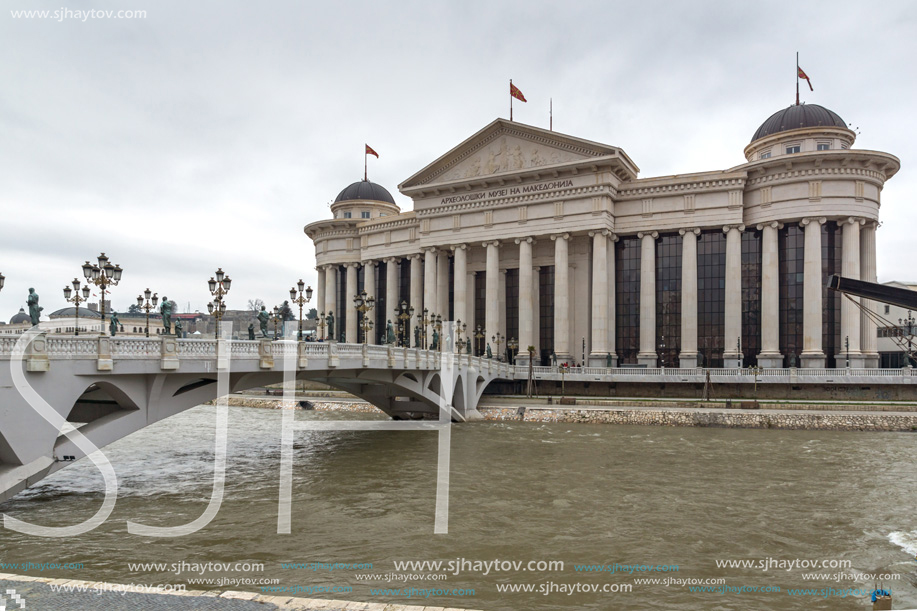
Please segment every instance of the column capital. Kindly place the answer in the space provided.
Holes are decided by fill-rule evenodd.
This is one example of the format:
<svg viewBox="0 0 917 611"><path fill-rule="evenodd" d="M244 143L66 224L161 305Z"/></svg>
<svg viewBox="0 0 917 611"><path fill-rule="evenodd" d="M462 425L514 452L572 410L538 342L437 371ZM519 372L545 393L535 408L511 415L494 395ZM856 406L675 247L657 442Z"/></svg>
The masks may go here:
<svg viewBox="0 0 917 611"><path fill-rule="evenodd" d="M731 225L723 225L723 233L728 233L735 228L740 233L744 232L745 228L745 224L735 224Z"/></svg>
<svg viewBox="0 0 917 611"><path fill-rule="evenodd" d="M571 238L570 234L565 232L565 233L551 235L550 238L552 241L556 241L557 239L561 239L569 241Z"/></svg>
<svg viewBox="0 0 917 611"><path fill-rule="evenodd" d="M866 219L859 217L849 217L844 219L840 219L836 222L840 225L852 224L850 225L858 224L862 226L866 224Z"/></svg>
<svg viewBox="0 0 917 611"><path fill-rule="evenodd" d="M469 248L468 244L464 243L459 243L461 244L455 244L450 246L450 249L453 251L461 250L465 250Z"/></svg>
<svg viewBox="0 0 917 611"><path fill-rule="evenodd" d="M492 240L488 241L485 241L481 243L483 247L487 247L492 245L496 247L500 247L500 241L498 240Z"/></svg>
<svg viewBox="0 0 917 611"><path fill-rule="evenodd" d="M406 258L413 261L413 260L417 260L421 258L421 254L419 253L413 253L405 256L405 258ZM397 257L392 258L397 260Z"/></svg>
<svg viewBox="0 0 917 611"><path fill-rule="evenodd" d="M679 234L683 236L687 234L687 233L691 233L695 235L695 236L699 236L701 231L699 227L694 227L692 228L683 228L679 230Z"/></svg>
<svg viewBox="0 0 917 611"><path fill-rule="evenodd" d="M426 247L421 247L421 251L424 253L428 253L437 254L438 248L439 247L433 246L424 246Z"/></svg>
<svg viewBox="0 0 917 611"><path fill-rule="evenodd" d="M819 225L825 224L827 221L827 217L808 217L801 220L799 224L801 227L805 227L811 223L816 223Z"/></svg>
<svg viewBox="0 0 917 611"><path fill-rule="evenodd" d="M395 257L386 257L382 260L387 264L391 264L397 261L397 258Z"/></svg>
<svg viewBox="0 0 917 611"><path fill-rule="evenodd" d="M614 235L610 230L606 229L599 230L592 230L588 232L589 237L593 237L598 234L600 234L606 237L610 237Z"/></svg>
<svg viewBox="0 0 917 611"><path fill-rule="evenodd" d="M342 265L346 268L351 269L349 268L358 269L361 265L361 263L357 262L348 262L341 264Z"/></svg>
<svg viewBox="0 0 917 611"><path fill-rule="evenodd" d="M523 242L530 244L534 243L534 238L530 237L527 237L523 238L516 238L514 241L515 244L520 244Z"/></svg>
<svg viewBox="0 0 917 611"><path fill-rule="evenodd" d="M784 224L776 221L765 223L760 223L756 225L756 229L760 231L764 229L765 227L769 227L776 230L781 230L784 226Z"/></svg>
<svg viewBox="0 0 917 611"><path fill-rule="evenodd" d="M364 268L367 267L371 267L375 268L377 264L376 260L369 259L371 260L366 260L361 263L361 264Z"/></svg>
<svg viewBox="0 0 917 611"><path fill-rule="evenodd" d="M659 235L657 231L654 231L650 232L639 232L638 231L637 236L640 240L647 236L652 237L653 240L658 239Z"/></svg>

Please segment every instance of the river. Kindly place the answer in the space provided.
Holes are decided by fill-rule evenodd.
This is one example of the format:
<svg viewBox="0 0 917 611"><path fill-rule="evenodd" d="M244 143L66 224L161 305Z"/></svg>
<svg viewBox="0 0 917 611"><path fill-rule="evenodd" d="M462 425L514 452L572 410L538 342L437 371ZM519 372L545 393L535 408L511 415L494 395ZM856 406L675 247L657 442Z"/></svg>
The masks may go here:
<svg viewBox="0 0 917 611"><path fill-rule="evenodd" d="M119 498L112 516L94 531L69 539L44 539L0 529L0 572L125 583L186 584L191 589L221 589L190 583L196 578L277 579L275 587L300 588L298 596L427 605L494 610L629 609L869 609L866 596L850 589L872 590L873 580L857 581L854 574L885 574L897 608L917 607L917 438L914 434L714 429L485 422L452 426L449 533L434 536L438 434L429 431L299 432L295 438L292 535L277 535L281 411L231 407L225 499L213 522L194 534L173 538L146 538L127 534L126 521L165 526L184 524L200 516L211 496L215 407L202 406L152 426L105 449L119 476ZM52 527L73 524L92 516L101 504L102 481L91 462L83 459L0 506L3 514ZM381 415L296 412L296 419L375 419ZM457 561L458 567L395 569L395 561ZM75 568L11 570L1 563L78 563ZM283 568L284 563L372 564L363 568ZM378 588L415 588L412 596L372 593ZM261 584L229 584L221 588L260 591ZM199 570L208 563L230 563L233 569ZM534 592L498 592L498 588L531 586ZM614 570L583 570L584 565L618 566ZM333 587L342 593L316 593L315 587ZM722 566L743 559L754 567ZM264 564L263 570L245 570L245 563ZM137 563L163 563L162 567L130 567Z"/></svg>

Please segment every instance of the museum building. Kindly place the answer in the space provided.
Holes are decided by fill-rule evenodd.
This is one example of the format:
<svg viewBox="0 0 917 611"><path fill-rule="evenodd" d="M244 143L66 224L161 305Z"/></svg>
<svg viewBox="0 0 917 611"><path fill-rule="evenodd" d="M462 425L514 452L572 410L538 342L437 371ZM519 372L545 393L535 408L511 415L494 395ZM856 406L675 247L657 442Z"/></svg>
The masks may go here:
<svg viewBox="0 0 917 611"><path fill-rule="evenodd" d="M480 335L502 356L508 344L494 345L498 334L519 344L517 363L527 362L527 346L534 346L537 365L557 361L595 366L736 367L845 367L879 367L876 327L852 300L824 288L831 273L876 282L876 235L882 186L900 167L899 159L885 152L853 149L855 134L836 113L815 104L790 106L773 114L756 130L744 152L746 162L730 169L638 179L639 168L622 149L499 118L400 184L399 191L413 200L413 211L402 212L384 186L363 180L344 188L330 207L334 218L311 223L303 229L316 248L318 311L335 314L335 339L356 343L364 340L353 296L363 291L375 298L369 342L384 343L387 321L397 324L396 310L403 301L415 309L410 329L421 324L422 310L464 323L467 336Z"/></svg>

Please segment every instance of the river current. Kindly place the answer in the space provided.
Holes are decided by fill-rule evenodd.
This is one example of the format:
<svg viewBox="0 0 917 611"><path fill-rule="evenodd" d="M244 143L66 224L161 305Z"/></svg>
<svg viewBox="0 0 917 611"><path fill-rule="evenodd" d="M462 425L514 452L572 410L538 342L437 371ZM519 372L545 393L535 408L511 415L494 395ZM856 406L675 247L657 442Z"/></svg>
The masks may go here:
<svg viewBox="0 0 917 611"><path fill-rule="evenodd" d="M189 588L262 591L258 579L278 579L272 593L308 597L494 610L629 609L870 609L867 595L878 578L892 592L896 608L917 607L917 438L914 434L715 429L485 422L452 426L448 534L434 534L439 436L432 431L298 432L295 437L291 534L277 535L281 411L231 407L225 499L213 522L194 534L172 538L147 538L127 534L126 521L162 526L184 525L202 514L212 494L215 407L202 406L152 426L105 449L118 475L120 496L108 521L87 534L65 539L45 539L0 529L0 572L118 583L185 584ZM102 502L102 479L90 461L83 459L0 506L3 513L38 525L60 526L78 523L94 514ZM369 414L296 412L296 419L383 419ZM395 568L401 562L445 561L443 567ZM201 578L224 580L224 586L191 583ZM2 566L25 563L45 567L14 570Z"/></svg>

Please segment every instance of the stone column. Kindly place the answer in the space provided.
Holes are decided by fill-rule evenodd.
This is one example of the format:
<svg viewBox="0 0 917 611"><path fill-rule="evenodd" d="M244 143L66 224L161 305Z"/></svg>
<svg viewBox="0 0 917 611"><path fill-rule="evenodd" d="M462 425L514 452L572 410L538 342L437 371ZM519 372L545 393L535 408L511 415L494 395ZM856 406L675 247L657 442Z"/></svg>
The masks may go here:
<svg viewBox="0 0 917 611"><path fill-rule="evenodd" d="M608 337L607 344L611 358L611 367L617 367L616 338L616 286L615 243L619 238L612 232L607 250L608 290Z"/></svg>
<svg viewBox="0 0 917 611"><path fill-rule="evenodd" d="M697 236L701 233L699 228L681 229L679 233L683 236L682 270L681 317L681 341L682 347L679 356L679 367L684 368L697 368L698 352L698 311Z"/></svg>
<svg viewBox="0 0 917 611"><path fill-rule="evenodd" d="M466 295L470 294L466 310L468 330L468 337L474 342L474 336L477 331L477 326L482 322L476 319L476 281L477 271L471 271L468 276L469 290ZM477 346L473 343L473 350L477 351Z"/></svg>
<svg viewBox="0 0 917 611"><path fill-rule="evenodd" d="M436 313L442 316L444 321L449 320L449 250L440 250L437 254L437 288Z"/></svg>
<svg viewBox="0 0 917 611"><path fill-rule="evenodd" d="M554 330L554 351L557 357L558 364L572 361L572 355L570 349L570 314L569 299L570 295L569 278L569 251L570 234L565 233L551 236L555 243Z"/></svg>
<svg viewBox="0 0 917 611"><path fill-rule="evenodd" d="M469 322L466 311L467 279L467 244L459 244L454 246L453 245L454 259L453 305L455 322L461 321L467 325Z"/></svg>
<svg viewBox="0 0 917 611"><path fill-rule="evenodd" d="M320 315L324 311L325 305L325 298L326 290L325 286L326 282L325 275L326 275L325 266L319 266L316 268L317 272L316 293L316 303L315 301L317 311Z"/></svg>
<svg viewBox="0 0 917 611"><path fill-rule="evenodd" d="M370 260L363 263L364 271L364 289L367 295L367 299L371 297L376 300L376 283L375 279L376 265L375 261ZM374 344L378 343L376 339L378 331L375 325L375 316L376 312L375 307L380 306L377 301L373 310L367 311L367 315L373 322L375 326L367 331L367 343ZM384 328L381 330L384 332Z"/></svg>
<svg viewBox="0 0 917 611"><path fill-rule="evenodd" d="M868 282L877 282L876 269L876 221L870 221L860 230L860 263L861 267L860 278ZM868 318L865 314L861 314L861 348L864 358L864 367L878 368L880 363L877 339L877 326L874 320ZM861 299L863 307L874 313L878 310L876 301Z"/></svg>
<svg viewBox="0 0 917 611"><path fill-rule="evenodd" d="M418 324L417 322L422 315L423 303L422 272L422 263L420 254L413 254L409 256L410 262L410 306L415 308L415 312L413 320L411 321L412 329L411 333L413 333L413 326Z"/></svg>
<svg viewBox="0 0 917 611"><path fill-rule="evenodd" d="M836 368L846 367L848 354L850 368L861 368L865 366L865 360L861 350L861 313L859 308L856 304L860 303L860 297L852 296L841 296L841 341L836 358ZM857 280L861 279L860 242L860 229L865 223L865 219L852 217L838 223L843 228L842 243L842 266L841 275L847 278Z"/></svg>
<svg viewBox="0 0 917 611"><path fill-rule="evenodd" d="M825 368L825 355L822 348L822 317L823 307L821 225L826 222L826 218L804 218L800 223L805 229L804 256L804 314L803 318L804 348L800 356L801 366L805 368Z"/></svg>
<svg viewBox="0 0 917 611"><path fill-rule="evenodd" d="M486 294L486 307L485 311L486 325L484 345L490 342L490 338L500 330L500 309L501 303L499 299L499 283L502 278L499 269L499 240L482 243L486 250L486 274L485 278ZM496 358L496 346L492 346L492 350Z"/></svg>
<svg viewBox="0 0 917 611"><path fill-rule="evenodd" d="M744 230L744 225L730 225L722 227L726 237L725 301L724 316L724 367L735 367L740 366L742 355L739 349L741 344L742 326L741 316L742 312L741 254L741 234Z"/></svg>
<svg viewBox="0 0 917 611"><path fill-rule="evenodd" d="M638 353L638 363L651 367L657 367L658 356L656 350L656 301L655 272L655 241L658 237L658 232L638 233L641 242L641 281L640 304L640 349Z"/></svg>
<svg viewBox="0 0 917 611"><path fill-rule="evenodd" d="M766 368L782 368L784 364L784 356L780 353L779 344L779 257L778 232L783 226L777 222L756 225L762 232L761 289L761 351L758 357L758 366Z"/></svg>
<svg viewBox="0 0 917 611"><path fill-rule="evenodd" d="M424 251L424 267L423 306L418 313L421 315L417 320L422 320L422 309L427 309L429 315L435 314L437 305L436 292L436 275L437 269L436 252L436 248L426 248Z"/></svg>
<svg viewBox="0 0 917 611"><path fill-rule="evenodd" d="M588 232L593 239L592 260L592 269L591 348L588 358L589 366L605 368L609 352L608 339L608 268L608 236L610 232L604 230Z"/></svg>
<svg viewBox="0 0 917 611"><path fill-rule="evenodd" d="M519 245L519 322L518 355L516 359L516 364L528 366L529 359L528 346L533 346L534 313L533 306L533 238L527 237L525 238L518 238L514 241Z"/></svg>
<svg viewBox="0 0 917 611"><path fill-rule="evenodd" d="M346 343L358 343L358 324L357 326L358 313L353 303L353 298L357 293L357 278L358 264L352 263L346 264L346 293L345 297L346 303L341 305L346 308L347 313L346 322ZM335 331L339 336L339 330Z"/></svg>
<svg viewBox="0 0 917 611"><path fill-rule="evenodd" d="M386 328L388 322L391 321L395 330L397 335L398 324L399 320L396 316L395 310L400 311L399 286L400 269L399 260L393 257L385 259L386 265L386 310L384 318L386 322ZM384 331L380 330L378 335L385 338Z"/></svg>
<svg viewBox="0 0 917 611"><path fill-rule="evenodd" d="M332 313L335 317L335 333L339 338L340 322L340 313L337 307L337 281L338 269L336 265L330 265L326 267L326 282L324 311L326 316ZM334 337L330 337L328 333L329 330L326 326L325 331L327 339L336 340Z"/></svg>

